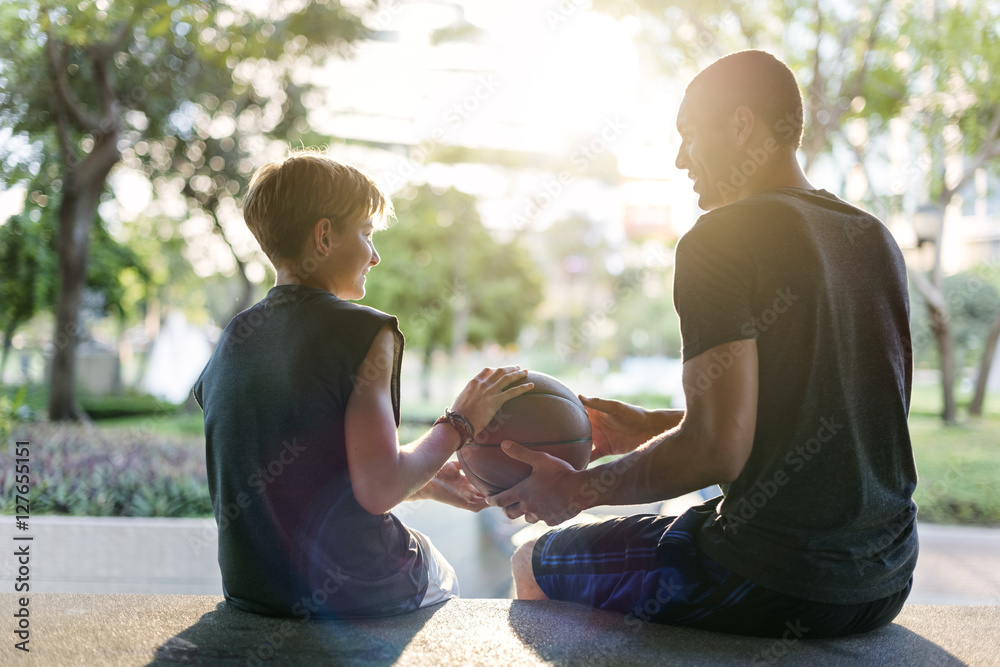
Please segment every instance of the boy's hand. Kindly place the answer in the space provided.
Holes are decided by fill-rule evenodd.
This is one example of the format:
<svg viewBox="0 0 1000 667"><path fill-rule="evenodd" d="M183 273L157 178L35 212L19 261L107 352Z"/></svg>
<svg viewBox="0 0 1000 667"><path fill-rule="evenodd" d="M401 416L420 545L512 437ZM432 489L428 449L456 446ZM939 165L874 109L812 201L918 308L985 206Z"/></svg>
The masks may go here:
<svg viewBox="0 0 1000 667"><path fill-rule="evenodd" d="M484 496L472 486L462 471L460 465L453 460L445 463L435 476L414 497L432 499L456 507L474 512L478 512L487 507Z"/></svg>
<svg viewBox="0 0 1000 667"><path fill-rule="evenodd" d="M473 435L479 434L492 420L496 413L506 401L529 391L535 386L529 382L507 389L513 382L525 379L529 371L516 366L511 366L494 369L486 368L472 379L455 400L451 410L463 416L471 422L474 431Z"/></svg>

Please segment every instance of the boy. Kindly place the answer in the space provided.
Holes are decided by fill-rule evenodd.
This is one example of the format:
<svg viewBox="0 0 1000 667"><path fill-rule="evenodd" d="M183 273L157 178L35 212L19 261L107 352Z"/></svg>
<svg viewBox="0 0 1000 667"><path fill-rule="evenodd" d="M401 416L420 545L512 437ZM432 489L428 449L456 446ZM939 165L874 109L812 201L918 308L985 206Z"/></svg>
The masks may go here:
<svg viewBox="0 0 1000 667"><path fill-rule="evenodd" d="M404 341L395 317L349 301L364 297L367 272L380 262L371 235L392 205L371 179L356 169L314 153L294 153L285 160L265 165L254 175L244 202L245 220L276 269L276 284L262 301L235 317L227 327L193 391L204 411L209 486L219 530L219 560L227 602L247 611L276 616L383 616L411 611L458 595L453 569L425 537L403 525L389 510L404 499L430 498L477 512L486 504L448 457L488 424L503 402L532 388L530 383L502 391L527 373L516 367L485 369L468 384L445 415L419 440L401 447L395 434L399 421L399 372Z"/></svg>

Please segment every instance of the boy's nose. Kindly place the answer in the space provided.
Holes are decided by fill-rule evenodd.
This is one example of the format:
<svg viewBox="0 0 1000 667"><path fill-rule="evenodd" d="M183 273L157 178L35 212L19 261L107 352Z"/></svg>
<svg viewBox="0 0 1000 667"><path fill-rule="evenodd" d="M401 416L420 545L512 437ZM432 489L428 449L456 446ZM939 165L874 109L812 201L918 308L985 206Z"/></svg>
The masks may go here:
<svg viewBox="0 0 1000 667"><path fill-rule="evenodd" d="M371 266L375 266L380 263L380 256L373 246L372 251L372 258L370 262Z"/></svg>

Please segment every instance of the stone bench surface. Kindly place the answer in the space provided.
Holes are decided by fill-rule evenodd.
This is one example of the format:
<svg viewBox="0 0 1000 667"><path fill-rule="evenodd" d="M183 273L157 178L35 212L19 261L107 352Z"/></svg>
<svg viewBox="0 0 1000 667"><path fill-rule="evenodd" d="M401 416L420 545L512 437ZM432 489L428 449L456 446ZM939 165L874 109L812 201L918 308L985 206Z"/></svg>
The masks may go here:
<svg viewBox="0 0 1000 667"><path fill-rule="evenodd" d="M629 617L566 603L479 599L454 600L406 615L389 618L346 621L306 621L263 617L234 610L218 596L41 593L30 595L30 654L14 649L12 613L18 608L19 594L2 593L5 644L0 649L0 664L75 665L419 665L593 665L718 665L749 664L806 665L1000 665L1000 607L906 605L892 626L871 633L833 640L803 640L790 633L787 640L739 637L685 628L650 625Z"/></svg>

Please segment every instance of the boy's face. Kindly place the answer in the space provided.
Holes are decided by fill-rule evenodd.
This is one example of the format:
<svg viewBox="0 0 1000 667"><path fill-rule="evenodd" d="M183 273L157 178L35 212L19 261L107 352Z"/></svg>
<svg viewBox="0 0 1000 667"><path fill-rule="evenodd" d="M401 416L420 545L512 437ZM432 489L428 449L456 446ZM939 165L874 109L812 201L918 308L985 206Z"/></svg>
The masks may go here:
<svg viewBox="0 0 1000 667"><path fill-rule="evenodd" d="M379 262L380 258L373 245L374 220L370 217L362 220L346 223L340 233L331 229L332 252L325 263L328 267L327 282L332 293L339 298L345 300L357 300L365 296L366 273Z"/></svg>

